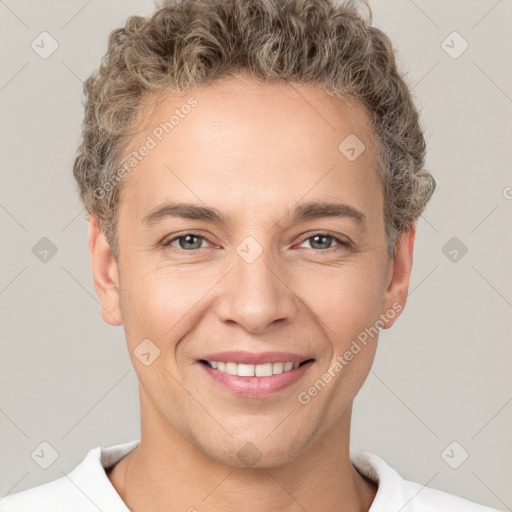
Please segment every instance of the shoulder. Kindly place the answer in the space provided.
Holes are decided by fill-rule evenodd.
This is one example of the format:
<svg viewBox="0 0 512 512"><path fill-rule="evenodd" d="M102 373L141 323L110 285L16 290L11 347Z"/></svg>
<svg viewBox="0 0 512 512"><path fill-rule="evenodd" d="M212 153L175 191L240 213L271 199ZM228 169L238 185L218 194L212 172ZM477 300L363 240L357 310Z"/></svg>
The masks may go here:
<svg viewBox="0 0 512 512"><path fill-rule="evenodd" d="M90 510L91 502L87 503L88 499L87 497L74 482L77 476L79 480L83 480L84 476L94 471L94 466L91 462L100 458L100 448L98 447L90 450L86 456L78 466L68 474L55 480L6 496L0 500L0 512L40 512L45 511L63 512L73 506L73 510Z"/></svg>
<svg viewBox="0 0 512 512"><path fill-rule="evenodd" d="M355 451L351 450L350 455L352 463L357 470L378 484L378 490L371 506L369 512L395 512L399 510L403 512L501 512L498 510L446 492L425 486L419 483L404 479L399 473L381 458L375 454L364 451Z"/></svg>
<svg viewBox="0 0 512 512"><path fill-rule="evenodd" d="M81 493L77 487L75 487L69 479L64 476L55 480L12 494L0 499L0 512L47 512L45 511L62 512L68 510L71 504L80 508L75 510L90 510L90 508L85 508L88 504L86 503L87 497Z"/></svg>
<svg viewBox="0 0 512 512"><path fill-rule="evenodd" d="M111 446L103 449L98 446L89 450L85 457L72 471L57 479L4 497L0 499L0 512L97 512L101 510L112 512L128 512L127 508L108 479L105 469L119 460L138 444L138 440Z"/></svg>

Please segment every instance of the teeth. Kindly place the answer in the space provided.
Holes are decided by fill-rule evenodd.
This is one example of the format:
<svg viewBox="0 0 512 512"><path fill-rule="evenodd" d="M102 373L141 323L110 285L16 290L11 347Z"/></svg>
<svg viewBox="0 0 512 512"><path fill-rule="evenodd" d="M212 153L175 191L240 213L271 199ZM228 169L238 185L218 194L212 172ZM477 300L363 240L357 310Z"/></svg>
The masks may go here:
<svg viewBox="0 0 512 512"><path fill-rule="evenodd" d="M255 376L259 377L270 376L273 374L273 364L271 363L267 363L263 364L257 365L253 368L255 368Z"/></svg>
<svg viewBox="0 0 512 512"><path fill-rule="evenodd" d="M279 363L273 363L272 366L272 373L274 374L278 374L283 372L284 368L284 363L283 363L277 362Z"/></svg>
<svg viewBox="0 0 512 512"><path fill-rule="evenodd" d="M238 365L237 363L231 362L227 362L225 368L225 372L232 375L237 375Z"/></svg>
<svg viewBox="0 0 512 512"><path fill-rule="evenodd" d="M237 375L242 376L248 377L256 375L255 374L255 369L254 365L246 364L239 364L234 366L238 366L237 371ZM236 363L232 363L230 364L234 364Z"/></svg>
<svg viewBox="0 0 512 512"><path fill-rule="evenodd" d="M257 365L247 364L238 364L234 362L225 362L207 361L208 365L212 368L225 373L246 377L264 377L278 374L298 368L300 364L299 362L286 362L266 363Z"/></svg>

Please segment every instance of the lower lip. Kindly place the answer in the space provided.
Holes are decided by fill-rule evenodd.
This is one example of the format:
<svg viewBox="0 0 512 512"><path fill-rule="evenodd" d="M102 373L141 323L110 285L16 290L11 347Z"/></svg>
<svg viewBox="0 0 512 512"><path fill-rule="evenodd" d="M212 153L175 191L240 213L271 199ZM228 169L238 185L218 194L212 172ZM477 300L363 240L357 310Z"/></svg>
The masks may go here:
<svg viewBox="0 0 512 512"><path fill-rule="evenodd" d="M263 377L243 377L222 372L209 366L199 362L197 363L213 382L223 388L236 395L251 398L261 398L271 396L281 391L295 383L302 378L312 365L314 361L310 361L297 368L271 376Z"/></svg>

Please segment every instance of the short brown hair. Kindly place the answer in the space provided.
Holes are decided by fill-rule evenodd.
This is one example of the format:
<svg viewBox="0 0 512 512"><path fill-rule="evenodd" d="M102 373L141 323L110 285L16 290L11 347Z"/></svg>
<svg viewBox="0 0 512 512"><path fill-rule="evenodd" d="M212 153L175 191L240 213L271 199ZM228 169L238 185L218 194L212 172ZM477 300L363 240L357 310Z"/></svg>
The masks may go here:
<svg viewBox="0 0 512 512"><path fill-rule="evenodd" d="M119 251L117 232L117 206L121 181L112 179L118 170L138 111L144 99L153 93L183 94L194 87L211 83L220 78L243 72L260 82L271 80L317 85L334 94L359 100L369 112L380 156L380 175L384 190L385 204L384 210L388 256L392 257L397 237L414 223L423 211L435 188L435 179L423 168L426 146L418 115L408 87L397 67L391 41L381 30L371 26L372 12L366 3L367 17L361 14L354 0L338 3L333 0L164 0L151 17L130 16L123 27L112 31L100 67L86 81L82 140L74 165L74 173L86 211L98 220L117 261Z"/></svg>

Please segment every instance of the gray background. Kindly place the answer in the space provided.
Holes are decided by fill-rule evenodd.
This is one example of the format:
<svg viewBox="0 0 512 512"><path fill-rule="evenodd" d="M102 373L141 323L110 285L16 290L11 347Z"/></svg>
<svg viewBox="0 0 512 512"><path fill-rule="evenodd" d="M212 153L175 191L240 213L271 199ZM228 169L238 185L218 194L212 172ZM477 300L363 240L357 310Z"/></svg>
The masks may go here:
<svg viewBox="0 0 512 512"><path fill-rule="evenodd" d="M355 403L351 447L376 452L408 479L505 510L512 510L512 379L511 375L512 285L512 236L512 174L510 165L512 96L512 4L511 0L451 1L373 0L374 24L388 33L399 52L399 59L422 113L429 149L427 166L437 180L438 188L419 224L407 310L391 330L382 331L375 364ZM0 56L1 156L0 223L2 245L0 275L0 308L2 355L0 359L0 497L68 474L90 449L139 437L138 381L126 351L122 328L111 328L101 320L87 253L87 222L73 180L71 168L80 135L82 84L104 54L108 34L131 14L150 14L151 0L82 0L54 1L0 0ZM46 30L60 45L53 54L44 60L30 46ZM59 457L45 470L30 455L45 441L55 449ZM46 263L33 248L45 236L58 250L48 254ZM452 32L457 31L470 46L459 56L465 42ZM466 450L470 456L456 470L449 466L460 464Z"/></svg>

